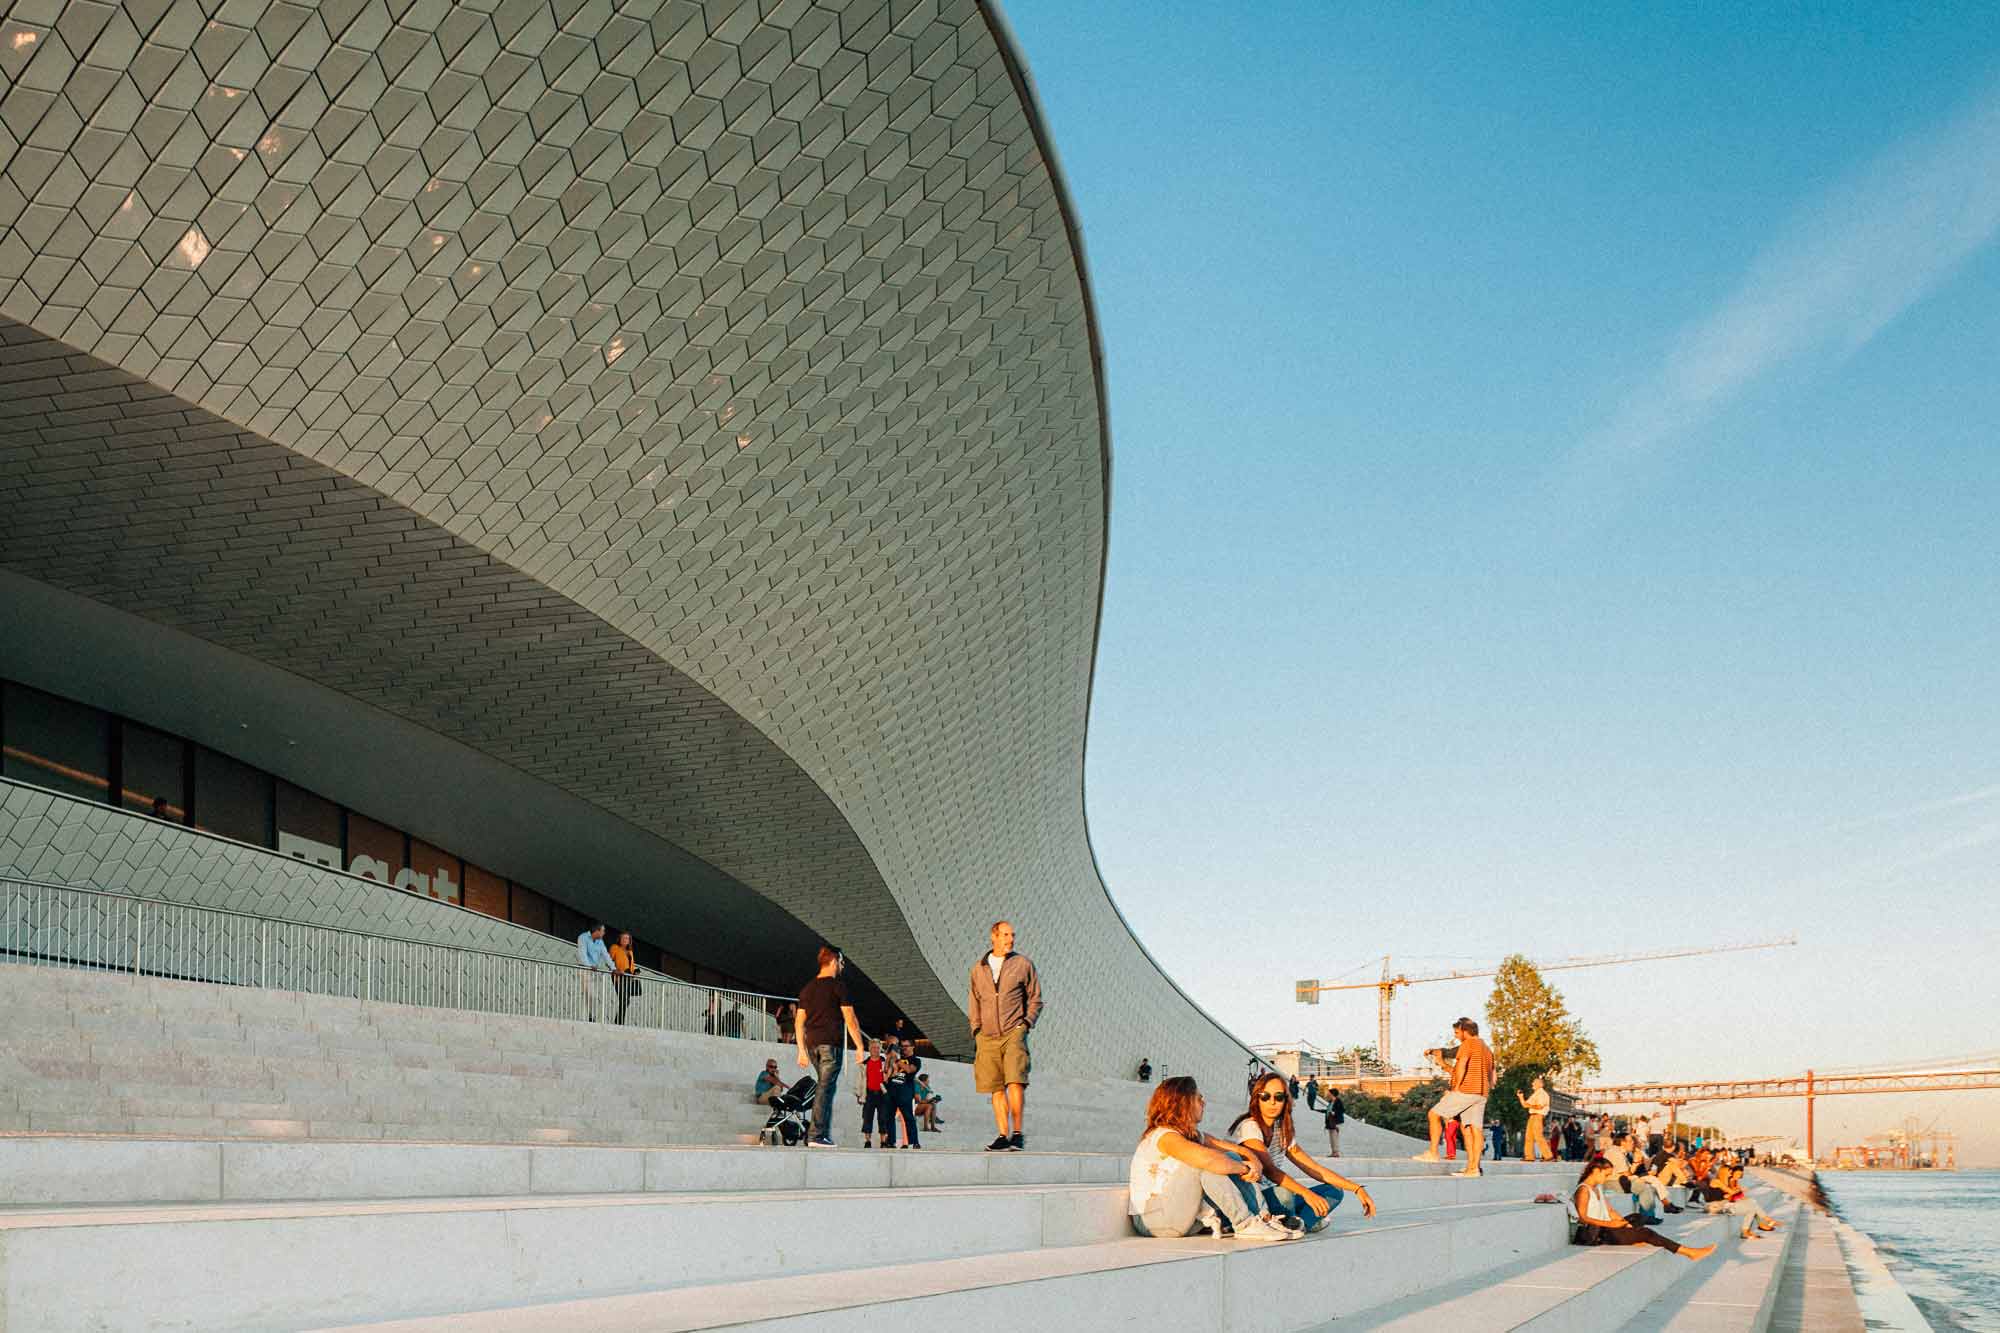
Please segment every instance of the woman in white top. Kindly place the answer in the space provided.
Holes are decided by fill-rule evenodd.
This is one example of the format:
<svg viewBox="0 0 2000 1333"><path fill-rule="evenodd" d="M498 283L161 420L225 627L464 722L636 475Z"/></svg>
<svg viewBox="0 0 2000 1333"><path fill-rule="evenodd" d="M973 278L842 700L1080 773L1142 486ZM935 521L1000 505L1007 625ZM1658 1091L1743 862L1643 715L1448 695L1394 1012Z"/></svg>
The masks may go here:
<svg viewBox="0 0 2000 1333"><path fill-rule="evenodd" d="M1305 1231L1316 1232L1324 1228L1346 1193L1355 1193L1366 1217L1373 1217L1376 1208L1366 1188L1320 1165L1305 1152L1296 1139L1288 1081L1273 1072L1252 1083L1249 1108L1230 1125L1229 1135L1254 1157L1264 1177L1263 1198L1272 1215L1281 1221L1295 1217ZM1322 1183L1310 1186L1292 1174L1293 1170Z"/></svg>
<svg viewBox="0 0 2000 1333"><path fill-rule="evenodd" d="M1715 1246L1687 1247L1639 1222L1636 1215L1620 1216L1607 1205L1599 1190L1613 1173L1613 1164L1598 1154L1587 1160L1572 1199L1580 1224L1576 1244L1631 1245L1651 1245L1668 1250L1692 1261L1699 1261L1713 1253Z"/></svg>
<svg viewBox="0 0 2000 1333"><path fill-rule="evenodd" d="M1237 1240L1257 1242L1296 1240L1302 1233L1265 1216L1254 1185L1262 1176L1256 1160L1229 1150L1236 1146L1203 1134L1198 1127L1206 1104L1193 1078L1178 1076L1162 1080L1149 1099L1146 1128L1131 1161L1129 1212L1134 1230L1147 1237L1178 1237L1192 1234L1205 1225L1220 1231L1217 1215L1228 1222Z"/></svg>
<svg viewBox="0 0 2000 1333"><path fill-rule="evenodd" d="M1526 1097L1516 1088L1516 1098L1528 1113L1525 1135L1525 1143L1530 1161L1543 1159L1554 1160L1554 1154L1548 1145L1545 1121L1552 1102L1541 1075L1536 1075L1532 1080L1532 1093Z"/></svg>

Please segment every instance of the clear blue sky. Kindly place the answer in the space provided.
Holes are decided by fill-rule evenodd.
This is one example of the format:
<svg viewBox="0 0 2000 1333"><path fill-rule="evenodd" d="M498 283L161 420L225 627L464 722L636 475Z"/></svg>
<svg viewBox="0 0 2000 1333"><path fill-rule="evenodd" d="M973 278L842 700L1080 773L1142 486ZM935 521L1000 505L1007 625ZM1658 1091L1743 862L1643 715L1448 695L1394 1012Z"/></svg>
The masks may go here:
<svg viewBox="0 0 2000 1333"><path fill-rule="evenodd" d="M1424 970L1521 951L1549 957L1799 933L1797 950L1570 974L1559 980L1619 1079L1760 1074L1997 1049L1993 908L2000 885L2000 441L2000 8L1857 5L1808 18L1714 6L1661 15L1590 6L1496 14L1404 6L1194 5L1012 0L1005 7L1026 51L1082 221L1106 347L1115 458L1111 557L1087 771L1094 842L1111 889L1149 947L1195 996L1245 1039L1373 1040L1373 996L1295 1007L1290 983L1388 954ZM1484 1003L1484 984L1413 988L1397 1009L1403 1054ZM1894 1099L1852 1099L1856 1127L1887 1127Z"/></svg>

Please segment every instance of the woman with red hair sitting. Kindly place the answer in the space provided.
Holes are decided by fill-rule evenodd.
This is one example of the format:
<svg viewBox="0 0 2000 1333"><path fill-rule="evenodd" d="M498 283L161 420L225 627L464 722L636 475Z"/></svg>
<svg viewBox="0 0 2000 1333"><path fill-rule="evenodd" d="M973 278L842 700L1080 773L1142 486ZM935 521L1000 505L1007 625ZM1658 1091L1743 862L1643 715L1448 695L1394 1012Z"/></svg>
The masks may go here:
<svg viewBox="0 0 2000 1333"><path fill-rule="evenodd" d="M1179 1075L1162 1080L1150 1097L1145 1130L1131 1162L1129 1212L1134 1230L1147 1237L1184 1237L1205 1227L1221 1232L1220 1220L1225 1218L1236 1239L1250 1243L1297 1240L1304 1231L1286 1227L1268 1216L1254 1186L1262 1177L1257 1161L1231 1149L1236 1147L1199 1131L1206 1103L1193 1078Z"/></svg>

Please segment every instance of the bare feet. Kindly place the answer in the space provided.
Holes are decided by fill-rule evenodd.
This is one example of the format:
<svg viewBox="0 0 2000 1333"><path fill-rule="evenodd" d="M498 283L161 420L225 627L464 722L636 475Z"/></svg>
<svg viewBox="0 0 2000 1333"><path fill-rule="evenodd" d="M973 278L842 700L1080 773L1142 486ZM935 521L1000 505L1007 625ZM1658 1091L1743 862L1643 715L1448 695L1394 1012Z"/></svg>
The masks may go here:
<svg viewBox="0 0 2000 1333"><path fill-rule="evenodd" d="M1480 1178L1484 1173L1478 1169L1463 1169L1450 1174L1454 1176L1462 1178Z"/></svg>
<svg viewBox="0 0 2000 1333"><path fill-rule="evenodd" d="M1682 1257L1694 1262L1705 1259L1713 1253L1716 1247L1711 1244L1705 1246L1694 1248L1683 1247L1678 1251Z"/></svg>
<svg viewBox="0 0 2000 1333"><path fill-rule="evenodd" d="M1435 1163L1441 1160L1435 1152L1428 1152L1420 1154L1413 1155L1411 1160L1421 1162L1426 1162Z"/></svg>

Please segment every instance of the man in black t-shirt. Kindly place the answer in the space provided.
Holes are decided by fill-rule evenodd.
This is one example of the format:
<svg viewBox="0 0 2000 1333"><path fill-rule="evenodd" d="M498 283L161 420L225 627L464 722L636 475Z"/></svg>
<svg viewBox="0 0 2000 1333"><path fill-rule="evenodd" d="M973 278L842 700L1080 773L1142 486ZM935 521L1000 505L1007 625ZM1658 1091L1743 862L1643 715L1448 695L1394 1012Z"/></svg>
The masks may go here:
<svg viewBox="0 0 2000 1333"><path fill-rule="evenodd" d="M857 1054L867 1047L858 1025L847 988L839 974L845 962L840 953L824 944L818 950L819 973L801 989L794 1022L799 1067L813 1069L818 1085L813 1115L811 1147L834 1147L830 1132L834 1096L844 1057L843 1027L853 1041Z"/></svg>
<svg viewBox="0 0 2000 1333"><path fill-rule="evenodd" d="M1340 1157L1340 1132L1345 1119L1344 1106L1338 1088L1333 1088L1329 1099L1325 1103L1324 1122L1329 1138L1329 1157Z"/></svg>

